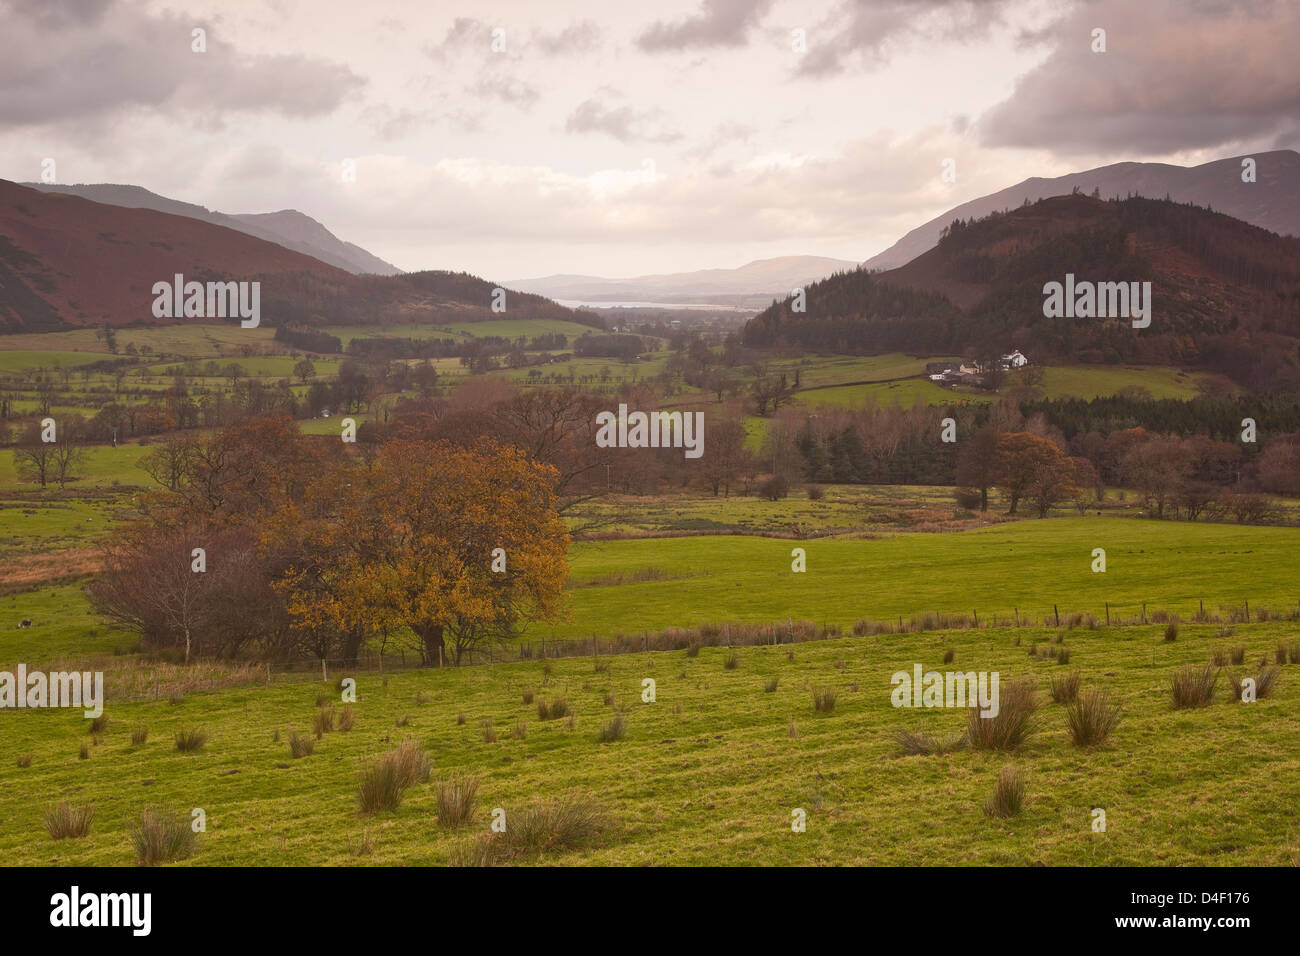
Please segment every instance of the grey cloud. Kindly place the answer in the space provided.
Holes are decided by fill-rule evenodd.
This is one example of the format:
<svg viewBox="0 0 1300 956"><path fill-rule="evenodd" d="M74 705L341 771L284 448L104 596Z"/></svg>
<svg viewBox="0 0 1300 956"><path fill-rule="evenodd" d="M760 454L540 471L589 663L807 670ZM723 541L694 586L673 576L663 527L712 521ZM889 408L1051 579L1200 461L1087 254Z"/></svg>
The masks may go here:
<svg viewBox="0 0 1300 956"><path fill-rule="evenodd" d="M628 106L610 108L597 99L591 98L580 104L567 119L565 128L568 133L603 133L625 143L636 142L670 143L681 139L681 134L664 128L651 129L656 125L662 114L660 110L638 110Z"/></svg>
<svg viewBox="0 0 1300 956"><path fill-rule="evenodd" d="M1055 35L1056 47L1044 62L1020 79L1010 97L985 113L975 125L982 144L1051 149L1062 155L1156 153L1211 148L1251 141L1294 142L1296 116L1300 114L1300 71L1295 68L1295 52L1300 43L1300 7L1285 0L1261 0L1245 6L1151 0L1143 4L1106 0L1078 10L1060 22ZM1091 52L1091 30L1100 26L1107 30L1107 53Z"/></svg>
<svg viewBox="0 0 1300 956"><path fill-rule="evenodd" d="M893 46L900 42L933 39L955 41L985 36L1002 18L1002 10L1011 0L845 0L826 22L809 31L807 52L803 54L796 72L800 76L818 78L840 74L852 65L872 70L886 63Z"/></svg>
<svg viewBox="0 0 1300 956"><path fill-rule="evenodd" d="M553 56L590 51L598 45L601 34L599 27L592 21L586 20L572 24L555 34L539 33L531 39L544 54Z"/></svg>
<svg viewBox="0 0 1300 956"><path fill-rule="evenodd" d="M219 28L170 13L153 16L135 6L103 0L86 3L50 4L0 0L0 19L6 26L0 37L0 121L18 125L34 125L108 114L132 108L199 114L209 122L227 111L265 111L291 116L309 116L330 112L365 81L341 65L299 55L255 56L240 53L222 39ZM206 53L191 51L191 29L206 28Z"/></svg>
<svg viewBox="0 0 1300 956"><path fill-rule="evenodd" d="M657 22L640 35L636 42L641 49L651 52L663 50L675 51L695 47L743 46L746 42L749 32L769 10L773 0L703 0L700 13L675 23Z"/></svg>
<svg viewBox="0 0 1300 956"><path fill-rule="evenodd" d="M467 90L471 93L483 98L491 98L525 110L531 108L539 99L538 89L523 81L502 77L489 77L480 80Z"/></svg>

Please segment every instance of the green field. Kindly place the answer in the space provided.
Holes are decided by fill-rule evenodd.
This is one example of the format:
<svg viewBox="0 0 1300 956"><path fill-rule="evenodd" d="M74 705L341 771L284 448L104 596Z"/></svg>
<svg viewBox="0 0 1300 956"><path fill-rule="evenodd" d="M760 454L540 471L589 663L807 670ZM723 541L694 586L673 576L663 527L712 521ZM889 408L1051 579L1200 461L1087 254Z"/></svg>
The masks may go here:
<svg viewBox="0 0 1300 956"><path fill-rule="evenodd" d="M493 808L503 808L507 821L538 801L564 796L592 802L606 815L604 831L592 849L544 853L540 862L605 865L1295 865L1300 854L1295 814L1300 788L1293 712L1300 701L1300 668L1285 666L1274 697L1246 705L1219 698L1201 711L1173 711L1166 690L1176 665L1205 661L1222 640L1208 627L1189 627L1171 644L1153 627L1070 631L1064 638L1086 686L1105 686L1125 709L1109 743L1081 751L1066 737L1063 708L1047 698L1047 683L1067 668L1025 655L1029 641L1046 641L1054 629L985 629L740 648L734 670L724 667L725 648L705 648L694 658L680 651L417 672L359 675L355 729L325 734L309 757L292 759L286 742L290 729L309 734L317 696L339 699L333 685L306 682L189 693L180 701L109 702L109 726L94 742L79 711L10 711L0 719L0 849L10 865L131 865L129 826L145 807L204 811L208 824L188 865L282 865L442 864L487 828ZM889 675L918 663L939 670L945 648L955 652L954 667L1032 678L1040 689L1036 731L1014 755L964 750L944 756L900 756L894 736L904 729L956 734L965 724L962 712L893 708ZM357 811L357 781L363 763L410 735L433 759L432 783L412 786L398 810L365 817ZM447 831L436 824L435 785L457 772L480 776L476 813L464 829ZM58 798L95 807L94 827L86 838L53 842L42 829L42 811ZM990 819L980 810L1000 767L1010 761L1027 781L1024 809L1011 820ZM1234 635L1252 665L1289 629L1253 624ZM531 687L541 699L567 698L575 719L542 721L521 695ZM172 736L191 727L205 729L211 739L197 755L176 752ZM626 716L626 738L602 745L595 737L614 715L607 698ZM812 689L835 688L838 698L832 713L814 713ZM1107 830L1092 832L1092 808L1106 810ZM656 702L642 703L642 680L656 681ZM807 813L807 832L791 832L795 808ZM492 720L499 737L485 743L482 720ZM133 728L148 728L145 744L130 744ZM363 834L374 847L362 856Z"/></svg>

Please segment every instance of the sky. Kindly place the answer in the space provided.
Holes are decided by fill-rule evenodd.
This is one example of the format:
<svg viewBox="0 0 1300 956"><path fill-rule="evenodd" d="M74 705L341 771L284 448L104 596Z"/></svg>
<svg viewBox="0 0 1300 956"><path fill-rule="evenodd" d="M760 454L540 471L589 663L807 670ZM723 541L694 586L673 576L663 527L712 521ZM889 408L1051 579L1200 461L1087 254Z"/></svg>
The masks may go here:
<svg viewBox="0 0 1300 956"><path fill-rule="evenodd" d="M1300 2L1180 0L666 0L640 4L593 0L226 0L222 2L119 0L0 0L0 179L36 181L50 158L58 183L129 183L230 214L296 208L401 269L455 269L502 281L563 273L616 276L736 267L759 258L809 254L863 261L943 210L1034 176L1054 176L1128 159L1190 164L1267 149L1300 148Z"/></svg>

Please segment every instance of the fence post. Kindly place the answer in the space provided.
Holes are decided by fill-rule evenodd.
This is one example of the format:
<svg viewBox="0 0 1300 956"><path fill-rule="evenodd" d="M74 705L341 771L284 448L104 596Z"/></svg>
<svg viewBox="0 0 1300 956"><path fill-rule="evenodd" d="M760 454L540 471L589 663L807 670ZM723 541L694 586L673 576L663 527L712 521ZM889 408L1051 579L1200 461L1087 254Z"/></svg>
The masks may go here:
<svg viewBox="0 0 1300 956"><path fill-rule="evenodd" d="M1016 622L1016 626L1020 628L1020 620L1018 612L1018 607L1014 608Z"/></svg>
<svg viewBox="0 0 1300 956"><path fill-rule="evenodd" d="M322 682L328 683L327 669L325 657L321 659L322 675Z"/></svg>
<svg viewBox="0 0 1300 956"><path fill-rule="evenodd" d="M1059 615L1059 610L1056 604L1053 605L1054 608L1055 622L1058 628L1060 624Z"/></svg>
<svg viewBox="0 0 1300 956"><path fill-rule="evenodd" d="M1147 622L1146 602L1143 602L1142 617L1143 624L1146 624Z"/></svg>
<svg viewBox="0 0 1300 956"><path fill-rule="evenodd" d="M1108 600L1105 605L1106 622L1109 627L1110 624L1109 605Z"/></svg>
<svg viewBox="0 0 1300 956"><path fill-rule="evenodd" d="M1245 622L1249 624L1250 620L1249 602L1247 598L1245 601Z"/></svg>

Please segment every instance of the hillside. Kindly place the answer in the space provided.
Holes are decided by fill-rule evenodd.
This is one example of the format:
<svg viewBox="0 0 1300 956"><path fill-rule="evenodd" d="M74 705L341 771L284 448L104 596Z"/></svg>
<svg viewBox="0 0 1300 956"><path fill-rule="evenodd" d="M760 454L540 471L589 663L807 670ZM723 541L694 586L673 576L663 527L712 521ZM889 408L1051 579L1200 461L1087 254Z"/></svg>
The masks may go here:
<svg viewBox="0 0 1300 956"><path fill-rule="evenodd" d="M942 231L955 219L976 219L1053 196L1070 195L1075 188L1090 195L1096 188L1103 198L1138 196L1169 199L1207 207L1281 235L1300 235L1300 154L1291 149L1252 154L1257 164L1257 183L1242 183L1242 157L1232 157L1189 168L1161 163L1126 162L1052 178L1034 177L1000 191L960 204L907 233L891 247L863 262L864 269L883 270L900 267L938 244Z"/></svg>
<svg viewBox="0 0 1300 956"><path fill-rule="evenodd" d="M507 281L508 287L560 298L596 301L648 300L666 302L708 301L710 297L744 295L786 295L794 288L841 271L855 268L856 264L850 261L816 256L788 256L754 261L735 269L710 269L681 273L653 274L627 278L605 278L583 275L555 275L542 278Z"/></svg>
<svg viewBox="0 0 1300 956"><path fill-rule="evenodd" d="M77 196L96 202L132 208L144 208L173 215L180 215L243 232L310 256L353 274L400 275L400 270L355 244L341 240L317 221L294 209L262 214L225 214L194 204L167 198L135 185L102 184L53 185L26 181L20 185L42 191Z"/></svg>
<svg viewBox="0 0 1300 956"><path fill-rule="evenodd" d="M257 280L262 282L261 303L263 325L374 325L386 322L442 324L497 319L561 319L591 325L600 321L535 295L510 293L504 315L490 311L495 283L466 274L435 271L388 276L354 275L273 242L191 217L94 202L77 196L39 191L0 179L0 333L53 331L79 327L171 324L177 320L152 317L152 285L179 273L192 280Z"/></svg>
<svg viewBox="0 0 1300 956"><path fill-rule="evenodd" d="M905 351L917 354L1021 350L1041 361L1207 366L1263 391L1300 389L1300 239L1279 236L1230 217L1193 206L1139 198L1111 202L1073 195L1053 198L969 223L957 222L936 247L901 268L875 274L863 269L817 283L807 289L807 312L795 313L789 298L770 307L746 325L745 342L754 347L793 346L849 353ZM1152 282L1153 314L1150 328L1134 329L1126 319L1043 317L1044 283L1063 280L1069 271L1083 281Z"/></svg>

